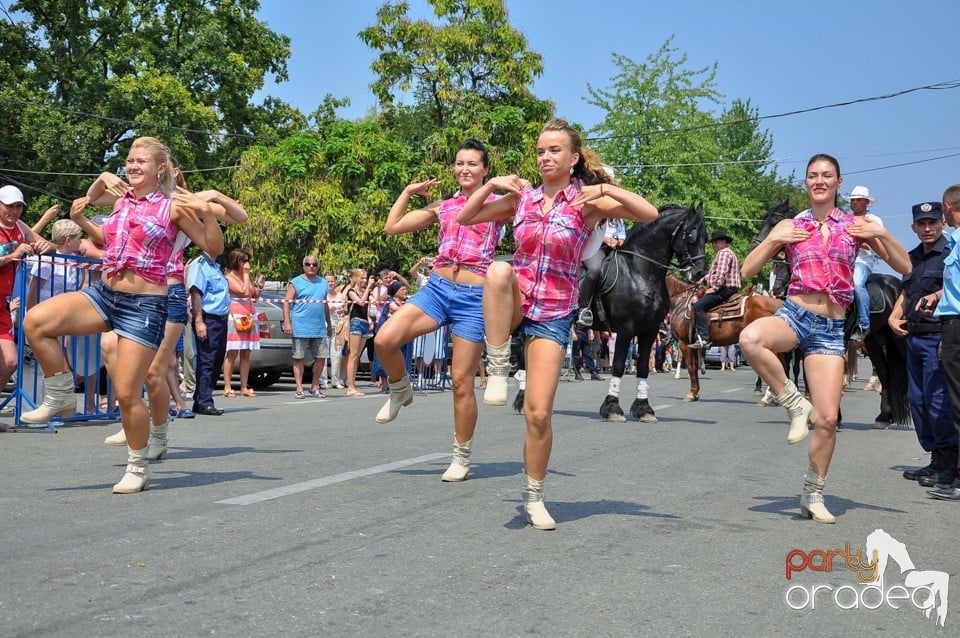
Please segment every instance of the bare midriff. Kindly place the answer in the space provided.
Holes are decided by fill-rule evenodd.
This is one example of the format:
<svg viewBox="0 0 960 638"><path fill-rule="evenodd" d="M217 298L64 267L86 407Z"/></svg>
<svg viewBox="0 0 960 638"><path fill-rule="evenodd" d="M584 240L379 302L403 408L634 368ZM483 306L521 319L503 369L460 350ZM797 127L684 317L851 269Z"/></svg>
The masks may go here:
<svg viewBox="0 0 960 638"><path fill-rule="evenodd" d="M167 295L167 286L150 282L137 275L128 269L122 269L111 277L105 279L105 284L110 288L116 291L137 294Z"/></svg>
<svg viewBox="0 0 960 638"><path fill-rule="evenodd" d="M435 268L433 272L447 280L466 285L483 285L484 281L483 277L473 272L463 268L455 269L451 266L446 266Z"/></svg>
<svg viewBox="0 0 960 638"><path fill-rule="evenodd" d="M815 313L835 319L843 319L846 313L842 307L831 301L827 293L822 292L818 293L808 293L791 295L789 298L805 309Z"/></svg>

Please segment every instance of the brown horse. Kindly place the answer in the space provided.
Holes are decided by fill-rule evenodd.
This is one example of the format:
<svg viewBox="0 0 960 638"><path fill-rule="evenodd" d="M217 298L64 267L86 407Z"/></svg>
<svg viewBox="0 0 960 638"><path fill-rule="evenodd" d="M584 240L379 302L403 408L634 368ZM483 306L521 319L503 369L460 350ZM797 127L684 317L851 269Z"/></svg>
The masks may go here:
<svg viewBox="0 0 960 638"><path fill-rule="evenodd" d="M746 325L757 319L773 315L782 304L781 300L756 293L754 286L749 286L726 302L708 312L709 326L709 341L716 346L732 345L738 342L740 333ZM683 401L699 401L699 389L700 351L689 347L689 343L693 340L693 307L698 289L696 284L684 281L669 273L665 278L671 301L670 315L672 334L678 341L681 357L688 371L690 379L690 390Z"/></svg>

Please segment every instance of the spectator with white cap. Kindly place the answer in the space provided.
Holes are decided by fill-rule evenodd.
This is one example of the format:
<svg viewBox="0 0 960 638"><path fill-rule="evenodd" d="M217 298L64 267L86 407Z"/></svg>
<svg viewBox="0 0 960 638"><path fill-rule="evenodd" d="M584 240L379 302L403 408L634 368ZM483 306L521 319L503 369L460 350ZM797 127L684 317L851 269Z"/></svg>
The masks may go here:
<svg viewBox="0 0 960 638"><path fill-rule="evenodd" d="M870 324L869 311L869 294L867 288L867 281L872 272L878 258L876 253L866 244L862 242L855 263L854 279L856 306L858 315L858 326L851 335L851 341L862 341L869 331ZM868 207L877 203L877 197L871 194L868 187L859 185L854 187L848 197L853 215L859 216L883 226L882 219L876 215L868 212Z"/></svg>
<svg viewBox="0 0 960 638"><path fill-rule="evenodd" d="M51 243L40 237L20 219L25 208L24 196L20 189L11 185L0 187L0 242L4 249L0 255L0 335L0 388L4 388L17 365L17 348L13 334L13 326L9 305L9 299L12 295L18 262L28 255L53 253L56 249Z"/></svg>

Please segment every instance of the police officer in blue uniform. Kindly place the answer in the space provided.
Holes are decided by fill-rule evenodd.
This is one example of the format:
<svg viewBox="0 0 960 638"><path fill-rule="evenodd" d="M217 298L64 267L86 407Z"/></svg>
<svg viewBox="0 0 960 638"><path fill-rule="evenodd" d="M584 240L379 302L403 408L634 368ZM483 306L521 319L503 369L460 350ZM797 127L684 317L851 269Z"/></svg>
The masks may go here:
<svg viewBox="0 0 960 638"><path fill-rule="evenodd" d="M920 240L920 244L909 253L913 270L903 281L903 289L889 322L895 333L906 335L907 355L908 394L913 422L921 448L931 453L931 462L927 467L907 469L903 474L904 478L919 481L921 485L928 487L945 482L952 483L956 475L958 446L958 434L953 425L954 417L946 386L946 378L939 351L943 324L931 314L939 300L943 284L944 262L948 254L947 241L943 234L945 226L941 202L925 202L912 207L913 220L912 229Z"/></svg>
<svg viewBox="0 0 960 638"><path fill-rule="evenodd" d="M960 406L960 183L947 188L943 196L943 210L947 223L956 230L947 239L947 247L950 252L944 263L944 284L934 314L942 323L941 357L945 368L948 391L952 405ZM942 483L935 484L937 489L928 491L929 495L939 500L960 501L960 477L956 476L957 463L955 467L955 477L952 484ZM960 410L954 410L954 427L960 434ZM950 478L947 474L942 478Z"/></svg>

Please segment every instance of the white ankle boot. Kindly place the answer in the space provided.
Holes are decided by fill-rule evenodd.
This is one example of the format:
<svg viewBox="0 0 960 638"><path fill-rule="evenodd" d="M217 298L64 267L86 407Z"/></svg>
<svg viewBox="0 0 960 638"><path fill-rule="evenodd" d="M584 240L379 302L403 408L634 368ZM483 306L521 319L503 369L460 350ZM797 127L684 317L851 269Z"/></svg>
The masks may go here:
<svg viewBox="0 0 960 638"><path fill-rule="evenodd" d="M167 458L168 426L171 420L161 426L157 426L151 425L148 441L147 456L147 460L161 460Z"/></svg>
<svg viewBox="0 0 960 638"><path fill-rule="evenodd" d="M456 442L456 437L455 442L452 460L450 465L440 479L445 482L459 482L465 480L469 471L470 461L470 447L473 439L461 444Z"/></svg>
<svg viewBox="0 0 960 638"><path fill-rule="evenodd" d="M484 392L483 402L487 405L501 406L507 403L507 387L510 371L510 339L500 346L494 346L486 341L487 361L487 385Z"/></svg>
<svg viewBox="0 0 960 638"><path fill-rule="evenodd" d="M46 394L40 406L33 410L22 414L20 418L22 423L39 424L47 423L58 414L64 417L72 416L76 413L77 403L74 393L74 380L71 372L61 372L45 378Z"/></svg>
<svg viewBox="0 0 960 638"><path fill-rule="evenodd" d="M776 396L776 400L786 409L791 420L788 435L788 444L794 444L803 440L809 433L808 423L813 422L813 406L798 390L793 382L788 379L782 391Z"/></svg>
<svg viewBox="0 0 960 638"><path fill-rule="evenodd" d="M825 477L821 477L811 468L804 474L804 482L803 493L800 498L800 511L802 516L808 519L812 519L816 522L830 524L835 523L835 517L826 509L822 493L825 485Z"/></svg>
<svg viewBox="0 0 960 638"><path fill-rule="evenodd" d="M128 494L140 492L148 489L150 477L149 464L147 457L147 447L139 450L134 450L128 447L128 464L126 467L125 473L120 482L115 485L112 490L114 494Z"/></svg>
<svg viewBox="0 0 960 638"><path fill-rule="evenodd" d="M121 428L119 432L105 438L104 444L108 445L117 446L123 446L127 444L126 436L124 430Z"/></svg>
<svg viewBox="0 0 960 638"><path fill-rule="evenodd" d="M524 503L524 507L528 520L535 529L546 530L552 530L556 529L556 524L554 520L547 511L544 504L543 480L536 480L524 474L525 486L521 493L522 498Z"/></svg>
<svg viewBox="0 0 960 638"><path fill-rule="evenodd" d="M390 383L390 397L375 417L377 423L384 424L394 420L398 415L401 407L410 405L413 400L413 395L410 377L405 373L402 379L394 383Z"/></svg>

